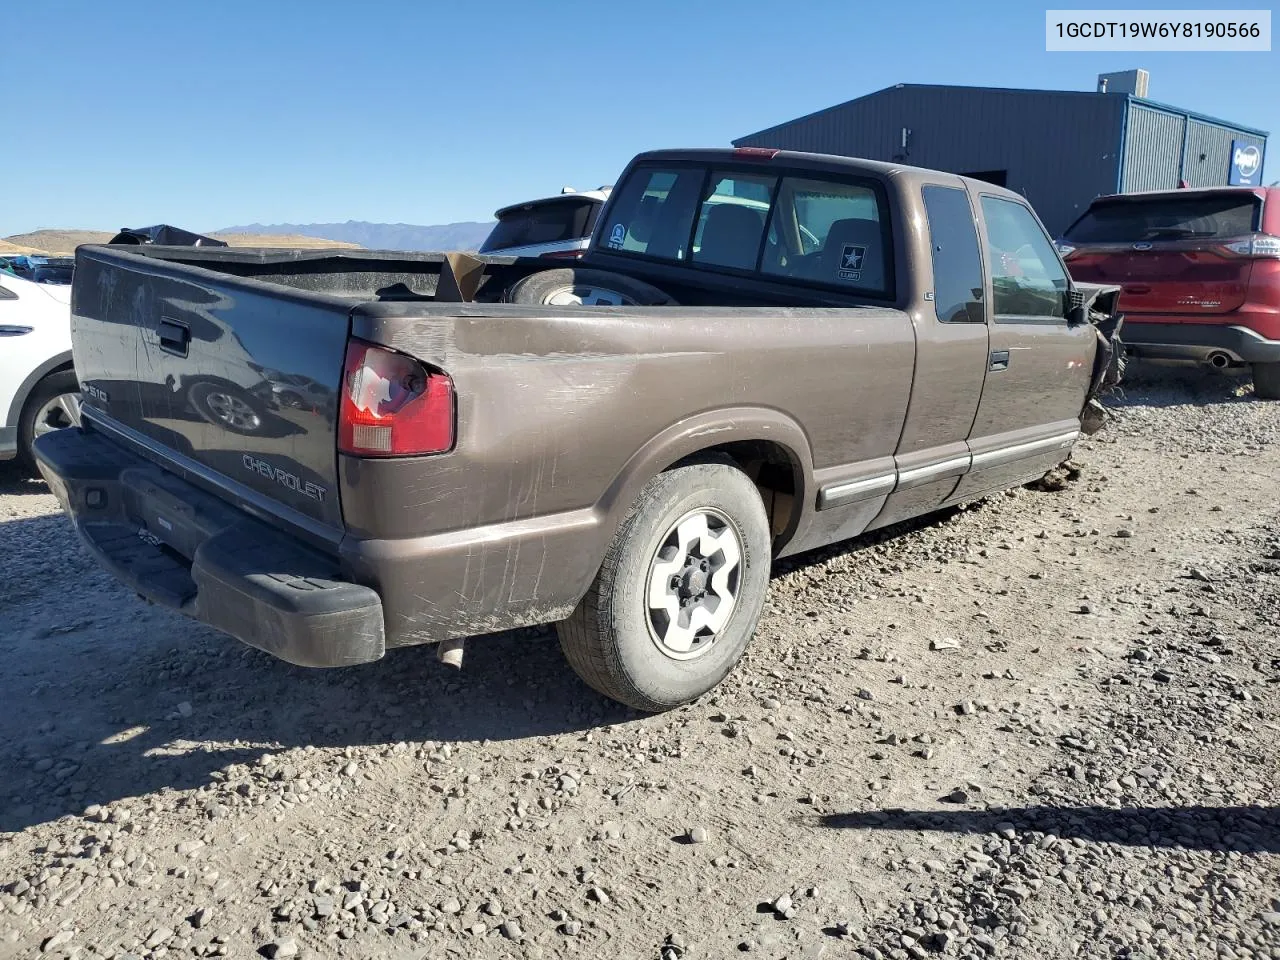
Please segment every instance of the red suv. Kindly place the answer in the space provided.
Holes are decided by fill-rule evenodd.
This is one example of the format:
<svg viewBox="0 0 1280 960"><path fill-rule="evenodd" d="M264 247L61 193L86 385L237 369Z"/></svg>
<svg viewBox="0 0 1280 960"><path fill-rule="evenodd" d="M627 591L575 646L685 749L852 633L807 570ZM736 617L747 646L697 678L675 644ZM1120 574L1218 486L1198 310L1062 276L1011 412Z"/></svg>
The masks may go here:
<svg viewBox="0 0 1280 960"><path fill-rule="evenodd" d="M1057 243L1071 274L1077 281L1121 285L1119 309L1125 316L1123 339L1133 354L1157 358L1200 360L1218 367L1247 363L1252 365L1256 396L1280 400L1280 187L1217 187L1099 196Z"/></svg>

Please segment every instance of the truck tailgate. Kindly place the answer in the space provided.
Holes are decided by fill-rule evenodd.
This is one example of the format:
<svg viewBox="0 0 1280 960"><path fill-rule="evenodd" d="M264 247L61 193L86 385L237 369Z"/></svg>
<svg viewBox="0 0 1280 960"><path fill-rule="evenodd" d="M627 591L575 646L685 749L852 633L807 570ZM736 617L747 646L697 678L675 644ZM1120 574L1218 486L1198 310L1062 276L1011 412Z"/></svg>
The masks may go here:
<svg viewBox="0 0 1280 960"><path fill-rule="evenodd" d="M162 260L97 247L79 250L72 299L72 333L75 368L83 386L86 416L165 457L175 455L234 487L247 488L306 518L336 538L343 529L336 476L337 396L349 326L349 305L341 300Z"/></svg>

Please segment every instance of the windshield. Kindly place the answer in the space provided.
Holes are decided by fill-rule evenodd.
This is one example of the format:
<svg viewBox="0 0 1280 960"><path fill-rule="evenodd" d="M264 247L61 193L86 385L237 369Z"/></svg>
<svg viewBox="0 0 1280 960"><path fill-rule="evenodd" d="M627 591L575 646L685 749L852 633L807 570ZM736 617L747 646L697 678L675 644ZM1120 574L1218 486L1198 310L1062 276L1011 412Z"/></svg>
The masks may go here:
<svg viewBox="0 0 1280 960"><path fill-rule="evenodd" d="M503 215L479 249L480 253L489 253L529 245L555 243L583 239L590 235L601 202L590 198L582 198L575 200L558 200L522 206Z"/></svg>
<svg viewBox="0 0 1280 960"><path fill-rule="evenodd" d="M1140 199L1119 199L1096 202L1066 233L1063 239L1080 243L1102 243L1237 237L1256 231L1259 221L1262 201L1250 192L1192 196L1162 196Z"/></svg>

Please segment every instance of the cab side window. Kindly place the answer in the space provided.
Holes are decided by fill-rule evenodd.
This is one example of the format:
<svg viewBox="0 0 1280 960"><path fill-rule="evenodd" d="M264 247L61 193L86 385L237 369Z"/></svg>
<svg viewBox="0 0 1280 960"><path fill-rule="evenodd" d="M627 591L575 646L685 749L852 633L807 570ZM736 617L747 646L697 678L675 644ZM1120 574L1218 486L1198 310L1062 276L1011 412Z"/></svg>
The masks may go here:
<svg viewBox="0 0 1280 960"><path fill-rule="evenodd" d="M991 269L994 311L997 321L1007 318L1013 320L1024 318L1065 320L1064 292L1070 287L1067 273L1048 238L1029 209L1017 201L991 196L982 196L981 203L987 234L987 254Z"/></svg>
<svg viewBox="0 0 1280 960"><path fill-rule="evenodd" d="M922 191L929 230L934 281L933 286L935 309L938 320L947 323L964 322L985 323L982 263L974 215L965 189L935 185L924 185Z"/></svg>

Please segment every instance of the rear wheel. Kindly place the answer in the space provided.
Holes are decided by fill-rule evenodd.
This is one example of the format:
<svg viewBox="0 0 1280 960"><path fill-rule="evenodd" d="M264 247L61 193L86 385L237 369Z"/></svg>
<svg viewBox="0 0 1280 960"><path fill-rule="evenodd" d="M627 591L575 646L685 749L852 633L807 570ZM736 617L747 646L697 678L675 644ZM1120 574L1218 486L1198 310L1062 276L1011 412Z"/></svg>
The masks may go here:
<svg viewBox="0 0 1280 960"><path fill-rule="evenodd" d="M1276 362L1269 363L1253 363L1252 368L1255 394L1258 398L1270 400L1280 400L1280 363Z"/></svg>
<svg viewBox="0 0 1280 960"><path fill-rule="evenodd" d="M588 685L617 701L647 712L663 711L694 700L718 685L742 656L758 622L767 591L771 556L768 518L755 485L737 468L719 461L687 465L663 473L648 484L615 535L591 589L570 617L556 626L563 651L571 666Z"/></svg>
<svg viewBox="0 0 1280 960"><path fill-rule="evenodd" d="M80 396L79 387L75 374L70 371L60 371L48 375L38 382L27 399L19 420L19 438L18 456L24 468L29 471L36 471L33 447L34 440L51 431L80 425Z"/></svg>
<svg viewBox="0 0 1280 960"><path fill-rule="evenodd" d="M541 271L529 275L516 282L506 293L504 301L510 303L557 306L574 305L651 306L675 305L676 301L654 286L621 274L590 268L570 267Z"/></svg>

